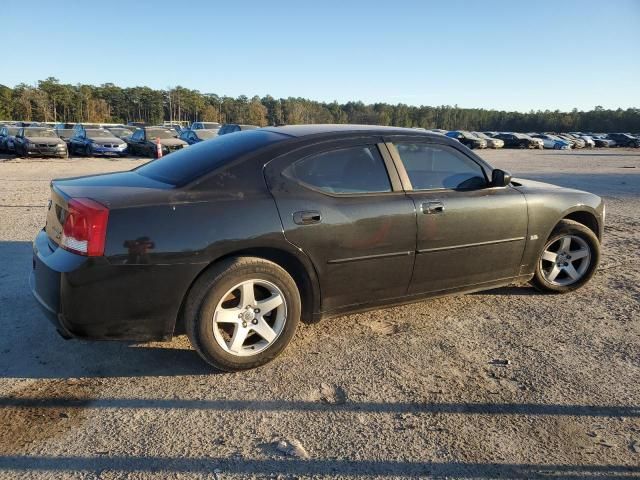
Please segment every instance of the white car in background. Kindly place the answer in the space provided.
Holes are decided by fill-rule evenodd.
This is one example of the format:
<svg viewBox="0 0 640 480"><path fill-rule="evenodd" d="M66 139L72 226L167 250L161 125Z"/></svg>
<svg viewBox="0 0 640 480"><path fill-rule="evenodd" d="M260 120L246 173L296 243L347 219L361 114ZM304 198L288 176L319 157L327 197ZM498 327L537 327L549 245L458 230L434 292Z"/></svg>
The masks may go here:
<svg viewBox="0 0 640 480"><path fill-rule="evenodd" d="M595 140L589 135L587 135L577 132L578 133L569 132L573 135L581 139L585 142L585 147L588 148L595 148L596 144Z"/></svg>
<svg viewBox="0 0 640 480"><path fill-rule="evenodd" d="M471 132L471 134L481 139L485 140L487 144L487 148L491 148L496 149L504 147L504 141L500 139L491 137L482 132Z"/></svg>

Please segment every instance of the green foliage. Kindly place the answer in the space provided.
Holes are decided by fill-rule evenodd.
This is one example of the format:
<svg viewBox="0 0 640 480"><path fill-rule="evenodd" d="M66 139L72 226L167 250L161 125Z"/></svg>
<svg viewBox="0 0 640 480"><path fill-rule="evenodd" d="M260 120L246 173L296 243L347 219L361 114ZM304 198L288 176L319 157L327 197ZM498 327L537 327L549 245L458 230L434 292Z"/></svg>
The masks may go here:
<svg viewBox="0 0 640 480"><path fill-rule="evenodd" d="M487 131L567 131L640 132L640 108L609 110L599 106L590 111L531 111L527 113L461 108L457 106L413 106L402 104L393 105L384 103L366 104L362 102L328 103L293 97L277 99L269 95L262 98L241 96L237 98L208 94L178 86L165 90L156 90L146 87L121 88L109 82L99 86L61 84L58 79L51 77L38 82L36 86L20 84L12 88L0 84L0 119L45 121L94 122L117 122L140 121L157 124L164 120L183 121L217 121L223 123L245 123L263 126L268 125L311 123L343 123L392 125L396 126Z"/></svg>

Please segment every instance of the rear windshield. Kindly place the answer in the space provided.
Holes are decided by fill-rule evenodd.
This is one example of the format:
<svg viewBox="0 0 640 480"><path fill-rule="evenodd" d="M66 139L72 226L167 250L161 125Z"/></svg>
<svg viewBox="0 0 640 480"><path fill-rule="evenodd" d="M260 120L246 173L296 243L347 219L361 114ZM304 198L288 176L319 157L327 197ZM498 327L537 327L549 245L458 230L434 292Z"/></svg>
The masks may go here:
<svg viewBox="0 0 640 480"><path fill-rule="evenodd" d="M186 184L210 172L215 168L234 159L250 152L289 138L288 136L263 130L253 130L232 135L224 135L206 142L202 142L177 151L153 161L138 168L136 172L152 179L178 186Z"/></svg>

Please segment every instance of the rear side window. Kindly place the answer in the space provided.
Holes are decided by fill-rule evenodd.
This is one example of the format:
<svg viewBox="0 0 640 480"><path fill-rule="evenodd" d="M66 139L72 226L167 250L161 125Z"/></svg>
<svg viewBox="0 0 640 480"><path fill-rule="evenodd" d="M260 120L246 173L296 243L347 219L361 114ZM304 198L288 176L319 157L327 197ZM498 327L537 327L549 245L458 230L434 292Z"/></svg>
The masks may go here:
<svg viewBox="0 0 640 480"><path fill-rule="evenodd" d="M288 177L325 192L335 194L349 194L391 192L390 181L382 158L376 146L370 145L338 149L312 155L299 160L287 168L284 173Z"/></svg>
<svg viewBox="0 0 640 480"><path fill-rule="evenodd" d="M186 184L210 172L215 168L253 151L284 140L291 137L277 133L261 130L255 130L236 135L221 136L206 142L200 142L184 149L179 150L144 165L136 169L137 173L162 182L178 186Z"/></svg>
<svg viewBox="0 0 640 480"><path fill-rule="evenodd" d="M452 148L444 145L417 143L410 143L396 143L395 146L404 165L414 190L445 189L476 189L486 187L487 181L481 166L463 154Z"/></svg>

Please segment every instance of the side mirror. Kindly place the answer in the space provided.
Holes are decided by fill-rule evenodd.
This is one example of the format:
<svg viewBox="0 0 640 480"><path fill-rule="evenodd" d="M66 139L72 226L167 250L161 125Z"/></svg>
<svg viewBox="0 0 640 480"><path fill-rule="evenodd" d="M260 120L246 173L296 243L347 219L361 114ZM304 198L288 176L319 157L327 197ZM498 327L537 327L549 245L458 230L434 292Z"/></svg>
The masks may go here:
<svg viewBox="0 0 640 480"><path fill-rule="evenodd" d="M498 169L494 169L492 172L492 178L491 183L493 187L505 187L510 184L512 178L511 174L505 171Z"/></svg>

